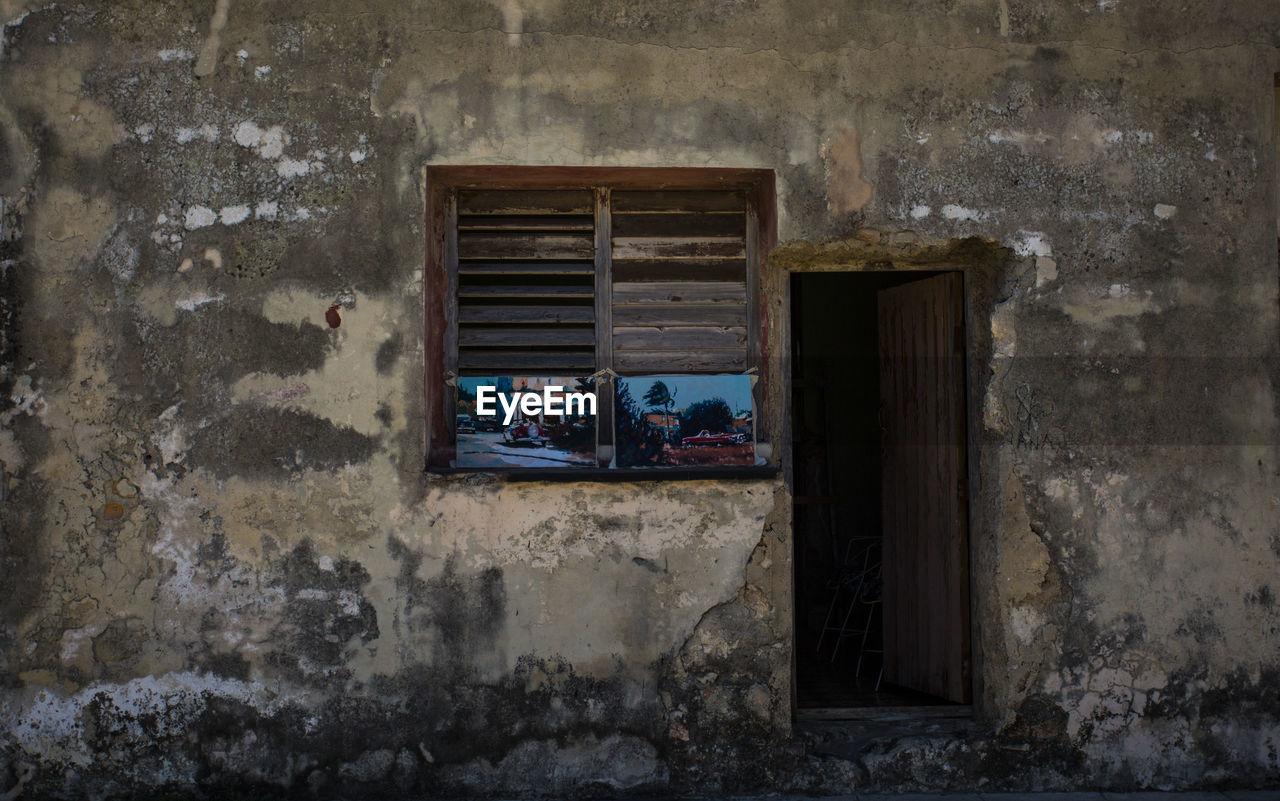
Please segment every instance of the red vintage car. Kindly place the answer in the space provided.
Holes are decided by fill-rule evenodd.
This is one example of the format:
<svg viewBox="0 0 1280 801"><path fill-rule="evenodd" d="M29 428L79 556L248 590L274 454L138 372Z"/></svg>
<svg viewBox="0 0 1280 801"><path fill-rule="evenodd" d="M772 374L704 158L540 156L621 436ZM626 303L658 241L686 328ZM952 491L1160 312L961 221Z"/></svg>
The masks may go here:
<svg viewBox="0 0 1280 801"><path fill-rule="evenodd" d="M720 446L745 443L745 434L721 433L713 434L705 429L695 436L681 438L682 447L701 446Z"/></svg>
<svg viewBox="0 0 1280 801"><path fill-rule="evenodd" d="M509 444L526 444L544 448L547 444L547 431L536 423L525 420L514 424L506 428L503 432L503 440Z"/></svg>

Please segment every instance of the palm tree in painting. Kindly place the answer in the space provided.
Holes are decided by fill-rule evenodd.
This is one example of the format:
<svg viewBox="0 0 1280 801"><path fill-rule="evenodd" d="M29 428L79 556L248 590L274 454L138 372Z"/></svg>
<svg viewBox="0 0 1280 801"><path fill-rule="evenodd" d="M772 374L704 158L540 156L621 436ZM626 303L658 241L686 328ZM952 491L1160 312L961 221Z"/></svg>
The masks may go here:
<svg viewBox="0 0 1280 801"><path fill-rule="evenodd" d="M670 437L672 425L671 418L676 392L672 392L664 382L658 380L653 383L643 397L649 408L661 409L664 414L664 436Z"/></svg>
<svg viewBox="0 0 1280 801"><path fill-rule="evenodd" d="M647 422L638 403L632 397L629 391L629 382L620 378L615 385L614 401L615 415L615 454L618 467L650 466L661 463L663 457L662 438Z"/></svg>

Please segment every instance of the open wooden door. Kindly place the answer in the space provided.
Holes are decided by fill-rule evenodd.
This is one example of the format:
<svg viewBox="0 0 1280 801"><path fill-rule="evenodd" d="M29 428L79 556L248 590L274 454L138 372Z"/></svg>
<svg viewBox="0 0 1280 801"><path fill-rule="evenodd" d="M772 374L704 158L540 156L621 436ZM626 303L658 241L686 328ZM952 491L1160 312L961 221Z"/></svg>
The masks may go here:
<svg viewBox="0 0 1280 801"><path fill-rule="evenodd" d="M944 273L878 292L878 328L880 355L880 417L882 432L882 469L884 678L890 682L955 702L968 703L971 699L965 449L963 293L961 273Z"/></svg>

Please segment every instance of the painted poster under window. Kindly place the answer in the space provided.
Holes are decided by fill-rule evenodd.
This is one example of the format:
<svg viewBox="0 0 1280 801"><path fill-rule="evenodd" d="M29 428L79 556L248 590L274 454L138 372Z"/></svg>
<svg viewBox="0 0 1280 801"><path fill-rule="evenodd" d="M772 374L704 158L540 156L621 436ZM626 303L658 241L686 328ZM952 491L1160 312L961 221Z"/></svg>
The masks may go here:
<svg viewBox="0 0 1280 801"><path fill-rule="evenodd" d="M750 375L658 375L621 377L615 380L615 460L618 467L747 466L755 464L753 411Z"/></svg>
<svg viewBox="0 0 1280 801"><path fill-rule="evenodd" d="M593 379L576 377L518 376L494 376L490 377L459 377L456 382L457 408L455 422L457 466L493 468L556 468L597 466L597 402Z"/></svg>

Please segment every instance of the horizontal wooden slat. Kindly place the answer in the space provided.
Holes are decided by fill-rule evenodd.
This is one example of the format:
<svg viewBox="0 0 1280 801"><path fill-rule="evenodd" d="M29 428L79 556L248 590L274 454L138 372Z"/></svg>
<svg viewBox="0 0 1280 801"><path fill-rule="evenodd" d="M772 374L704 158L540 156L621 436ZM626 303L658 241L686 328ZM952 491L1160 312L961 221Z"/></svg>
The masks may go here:
<svg viewBox="0 0 1280 801"><path fill-rule="evenodd" d="M612 290L613 302L617 305L657 303L661 304L684 303L744 304L746 300L746 288L744 282L704 282L683 281L679 282L640 282L614 283Z"/></svg>
<svg viewBox="0 0 1280 801"><path fill-rule="evenodd" d="M615 259L658 259L745 258L745 242L739 237L614 237L612 253Z"/></svg>
<svg viewBox="0 0 1280 801"><path fill-rule="evenodd" d="M509 259L537 259L552 260L592 258L594 253L594 237L591 233L575 234L553 234L519 233L506 234L486 232L458 232L458 254L460 259L504 260Z"/></svg>
<svg viewBox="0 0 1280 801"><path fill-rule="evenodd" d="M746 261L742 259L662 260L629 260L615 259L613 263L614 282L665 282L696 281L701 282L746 281Z"/></svg>
<svg viewBox="0 0 1280 801"><path fill-rule="evenodd" d="M469 215L458 218L458 231L594 231L594 220L591 216L569 215Z"/></svg>
<svg viewBox="0 0 1280 801"><path fill-rule="evenodd" d="M653 305L615 306L613 310L613 322L615 327L717 326L746 326L747 318L745 305L704 305L684 304L668 306Z"/></svg>
<svg viewBox="0 0 1280 801"><path fill-rule="evenodd" d="M595 341L594 329L565 326L547 329L526 326L510 328L478 327L462 327L459 331L459 345L464 346L575 346L594 347Z"/></svg>
<svg viewBox="0 0 1280 801"><path fill-rule="evenodd" d="M459 190L457 203L458 215L485 214L592 214L594 210L594 192L589 190Z"/></svg>
<svg viewBox="0 0 1280 801"><path fill-rule="evenodd" d="M612 211L617 212L666 212L670 213L719 211L726 212L744 212L746 207L745 194L735 191L624 191L614 190L612 194Z"/></svg>
<svg viewBox="0 0 1280 801"><path fill-rule="evenodd" d="M622 350L678 350L698 348L745 348L747 344L747 332L745 327L697 327L675 326L662 328L650 327L615 327L613 331L613 345L615 352Z"/></svg>
<svg viewBox="0 0 1280 801"><path fill-rule="evenodd" d="M594 287L588 284L568 285L542 285L538 284L500 285L476 285L463 283L459 286L458 293L459 298L564 298L589 299L594 297Z"/></svg>
<svg viewBox="0 0 1280 801"><path fill-rule="evenodd" d="M746 227L746 215L741 213L720 214L698 213L656 214L640 213L617 213L612 216L611 228L614 236L652 236L679 237L708 236L745 237Z"/></svg>
<svg viewBox="0 0 1280 801"><path fill-rule="evenodd" d="M525 371L539 370L552 375L583 375L591 373L595 368L594 348L569 352L561 351L551 352L539 350L482 350L460 349L458 356L458 367L463 370L475 370L479 369Z"/></svg>
<svg viewBox="0 0 1280 801"><path fill-rule="evenodd" d="M582 262L498 262L471 261L458 263L459 275L590 275L594 273L594 263L590 261Z"/></svg>
<svg viewBox="0 0 1280 801"><path fill-rule="evenodd" d="M526 306L504 305L460 305L459 310L459 322L464 324L473 323L523 324L538 323L590 323L594 321L594 309L591 305L573 306L552 306L532 305Z"/></svg>
<svg viewBox="0 0 1280 801"><path fill-rule="evenodd" d="M687 351L619 351L614 354L614 369L619 372L633 374L660 372L665 373L702 372L739 372L746 368L746 349L722 350L698 349Z"/></svg>

